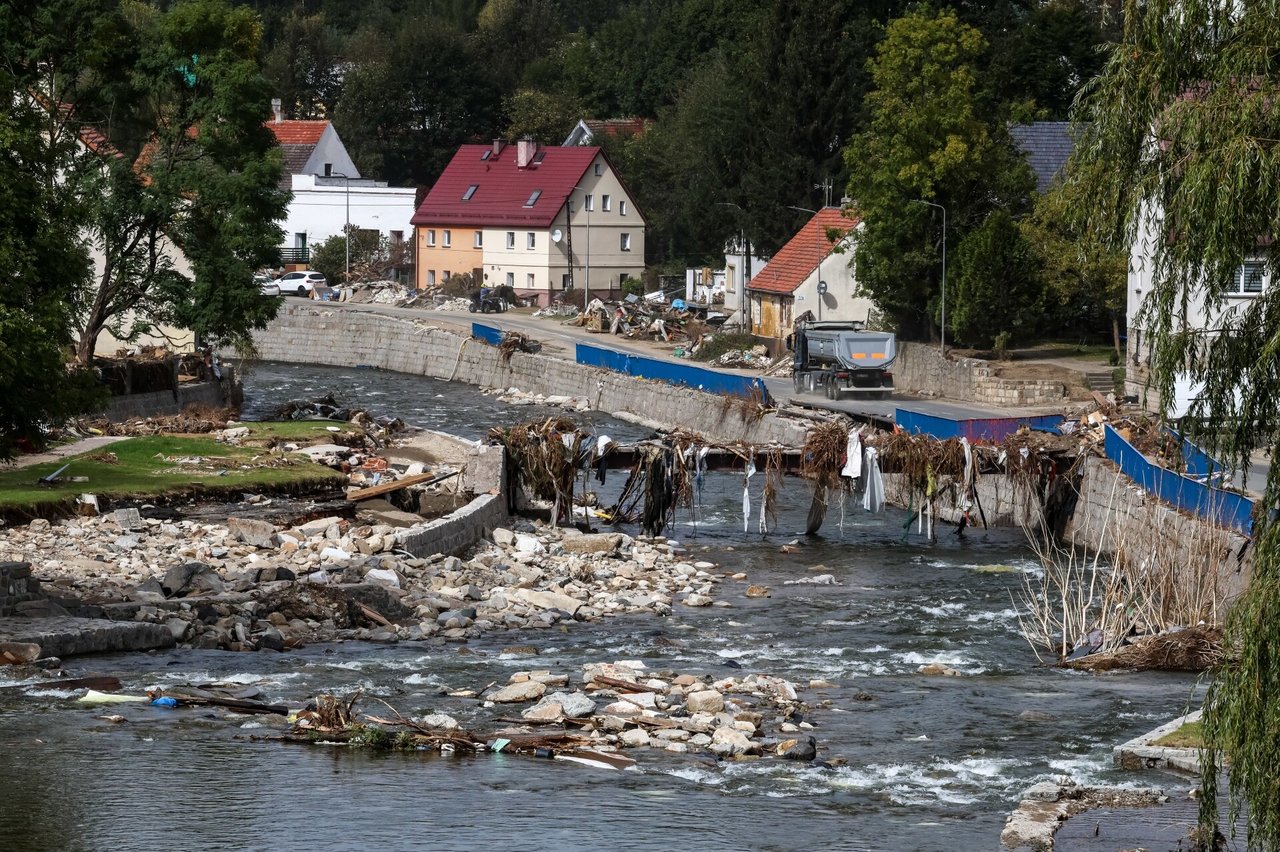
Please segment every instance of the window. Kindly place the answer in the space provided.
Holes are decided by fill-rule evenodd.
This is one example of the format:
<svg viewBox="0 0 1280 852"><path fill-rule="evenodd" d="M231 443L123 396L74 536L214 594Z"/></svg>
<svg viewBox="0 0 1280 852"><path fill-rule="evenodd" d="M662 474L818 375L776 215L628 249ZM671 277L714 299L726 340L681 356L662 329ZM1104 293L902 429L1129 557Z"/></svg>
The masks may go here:
<svg viewBox="0 0 1280 852"><path fill-rule="evenodd" d="M535 289L535 275L532 273L528 273L526 276L526 289Z"/></svg>
<svg viewBox="0 0 1280 852"><path fill-rule="evenodd" d="M546 156L546 150L540 150L534 155L532 163L538 164L542 163Z"/></svg>
<svg viewBox="0 0 1280 852"><path fill-rule="evenodd" d="M536 248L536 236L535 232L527 232L527 249L532 250Z"/></svg>
<svg viewBox="0 0 1280 852"><path fill-rule="evenodd" d="M390 238L392 245L398 246L402 244L404 240L404 231L394 230L390 232Z"/></svg>
<svg viewBox="0 0 1280 852"><path fill-rule="evenodd" d="M515 243L515 232L506 232L506 249L514 249Z"/></svg>
<svg viewBox="0 0 1280 852"><path fill-rule="evenodd" d="M451 271L446 269L447 270L443 270L443 281L446 282L452 277Z"/></svg>
<svg viewBox="0 0 1280 852"><path fill-rule="evenodd" d="M426 233L426 245L433 248L436 244L436 233L435 229L428 229Z"/></svg>
<svg viewBox="0 0 1280 852"><path fill-rule="evenodd" d="M427 282L428 286L435 286L437 282L436 277L436 270L427 270Z"/></svg>
<svg viewBox="0 0 1280 852"><path fill-rule="evenodd" d="M469 201L473 196L478 189L478 185L469 185L469 186L462 197L462 201Z"/></svg>
<svg viewBox="0 0 1280 852"><path fill-rule="evenodd" d="M620 233L620 250L626 252L631 251L631 238L629 233Z"/></svg>
<svg viewBox="0 0 1280 852"><path fill-rule="evenodd" d="M593 199L593 195L589 194L585 196L584 206L587 211L592 211L594 208Z"/></svg>
<svg viewBox="0 0 1280 852"><path fill-rule="evenodd" d="M627 216L627 204L625 200L619 200L619 216Z"/></svg>
<svg viewBox="0 0 1280 852"><path fill-rule="evenodd" d="M609 212L611 209L611 196L608 194L603 194L601 202L602 212Z"/></svg>
<svg viewBox="0 0 1280 852"><path fill-rule="evenodd" d="M531 194L523 206L526 208L530 208L534 206L542 193L542 189L536 189Z"/></svg>
<svg viewBox="0 0 1280 852"><path fill-rule="evenodd" d="M562 275L562 290L568 290L571 285L571 277L567 272Z"/></svg>
<svg viewBox="0 0 1280 852"><path fill-rule="evenodd" d="M1245 261L1235 272L1229 293L1236 295L1259 295L1263 290L1265 268L1263 261Z"/></svg>
<svg viewBox="0 0 1280 852"><path fill-rule="evenodd" d="M601 176L603 173L603 164L598 162L594 166L594 174L597 176Z"/></svg>
<svg viewBox="0 0 1280 852"><path fill-rule="evenodd" d="M326 177L332 177L332 163L325 163L323 169L323 175Z"/></svg>
<svg viewBox="0 0 1280 852"><path fill-rule="evenodd" d="M483 231L474 231L473 247L478 248L483 248Z"/></svg>
<svg viewBox="0 0 1280 852"><path fill-rule="evenodd" d="M482 152L481 159L483 161L487 161L491 157L493 153L492 149L488 148Z"/></svg>
<svg viewBox="0 0 1280 852"><path fill-rule="evenodd" d="M447 248L451 247L451 230L445 230L443 232L442 241L443 247Z"/></svg>
<svg viewBox="0 0 1280 852"><path fill-rule="evenodd" d="M619 289L623 288L629 276L625 273L619 274Z"/></svg>
<svg viewBox="0 0 1280 852"><path fill-rule="evenodd" d="M509 287L514 287L514 283L515 281L513 272L506 272L506 285Z"/></svg>

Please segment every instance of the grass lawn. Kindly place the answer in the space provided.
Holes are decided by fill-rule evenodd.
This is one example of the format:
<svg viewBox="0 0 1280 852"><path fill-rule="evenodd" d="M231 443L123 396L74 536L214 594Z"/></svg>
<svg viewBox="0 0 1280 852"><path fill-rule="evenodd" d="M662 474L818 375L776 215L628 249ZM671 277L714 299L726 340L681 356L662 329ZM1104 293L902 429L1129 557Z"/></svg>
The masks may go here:
<svg viewBox="0 0 1280 852"><path fill-rule="evenodd" d="M1151 743L1151 745L1165 747L1198 749L1203 747L1203 730L1201 721L1187 722L1176 730Z"/></svg>
<svg viewBox="0 0 1280 852"><path fill-rule="evenodd" d="M78 495L87 493L110 498L131 497L141 498L194 493L338 485L346 479L336 471L297 457L283 458L266 454L260 448L228 446L202 436L162 435L127 439L96 451L45 464L0 472L0 510L27 510L37 514L71 504ZM36 482L65 465L59 483L45 487ZM86 477L86 482L67 481L73 477Z"/></svg>

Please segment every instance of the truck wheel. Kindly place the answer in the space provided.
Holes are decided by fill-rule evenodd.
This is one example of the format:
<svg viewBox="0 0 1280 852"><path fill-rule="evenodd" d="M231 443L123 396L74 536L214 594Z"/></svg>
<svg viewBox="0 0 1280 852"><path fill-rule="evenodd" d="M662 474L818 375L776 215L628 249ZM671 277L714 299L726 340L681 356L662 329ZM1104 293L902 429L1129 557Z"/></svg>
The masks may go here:
<svg viewBox="0 0 1280 852"><path fill-rule="evenodd" d="M793 387L795 392L798 393L802 392L804 388L804 373L795 373L793 376Z"/></svg>
<svg viewBox="0 0 1280 852"><path fill-rule="evenodd" d="M835 378L828 378L826 385L826 395L829 400L834 400L838 399L839 393Z"/></svg>
<svg viewBox="0 0 1280 852"><path fill-rule="evenodd" d="M815 377L813 373L804 373L804 391L807 393L813 393L815 389Z"/></svg>

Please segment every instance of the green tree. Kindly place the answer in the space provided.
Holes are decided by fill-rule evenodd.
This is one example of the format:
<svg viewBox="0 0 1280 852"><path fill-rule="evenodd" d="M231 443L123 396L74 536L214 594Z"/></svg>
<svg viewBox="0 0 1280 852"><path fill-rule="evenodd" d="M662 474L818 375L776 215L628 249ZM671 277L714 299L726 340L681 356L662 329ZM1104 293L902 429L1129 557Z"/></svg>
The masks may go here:
<svg viewBox="0 0 1280 852"><path fill-rule="evenodd" d="M260 298L252 273L277 258L287 195L277 188L282 169L280 153L262 119L270 91L256 64L260 24L249 9L228 7L223 0L188 0L163 13L131 6L130 35L138 46L138 59L123 81L120 98L109 106L121 118L99 129L114 151L100 150L100 168L88 170L81 179L89 202L83 228L100 260L95 266L93 284L73 301L78 339L75 352L82 365L91 362L99 334L106 328L123 341L166 324L188 328L207 341L240 344L275 315L276 304Z"/></svg>
<svg viewBox="0 0 1280 852"><path fill-rule="evenodd" d="M976 65L986 46L980 31L959 22L954 13L917 11L891 22L870 66L875 88L866 97L870 115L869 129L855 137L845 153L851 174L848 190L864 223L854 254L859 280L888 319L908 338L921 338L935 333L941 284L942 217L922 202L932 202L946 208L946 240L956 246L996 208L1017 215L1027 207L1034 182L1030 168L1009 140L1002 115L990 111L975 97Z"/></svg>
<svg viewBox="0 0 1280 852"><path fill-rule="evenodd" d="M1084 129L1077 153L1083 167L1068 181L1086 204L1087 224L1110 238L1118 250L1142 239L1153 284L1130 328L1139 328L1151 359L1151 381L1161 400L1172 400L1175 379L1188 375L1204 382L1184 427L1211 450L1245 470L1255 447L1276 452L1280 405L1280 289L1270 285L1257 298L1227 302L1237 270L1245 259L1261 256L1274 282L1280 257L1280 149L1276 129L1280 116L1280 56L1270 47L1280 42L1280 19L1273 4L1226 4L1201 0L1126 5L1122 38L1110 55L1103 74L1086 89L1078 115ZM1268 511L1280 501L1280 466L1271 465L1253 532L1253 557L1248 588L1229 610L1224 640L1227 653L1204 700L1201 815L1206 840L1219 821L1215 798L1221 770L1229 772L1232 832L1244 802L1249 849L1280 848L1280 798L1276 770L1280 762L1280 527ZM1194 315L1200 306L1211 321L1209 330Z"/></svg>
<svg viewBox="0 0 1280 852"><path fill-rule="evenodd" d="M477 29L473 37L477 46L477 52L502 91L513 91L521 81L528 66L551 51L564 33L564 24L558 4L550 0L487 0L477 19Z"/></svg>
<svg viewBox="0 0 1280 852"><path fill-rule="evenodd" d="M439 20L417 18L401 21L398 31L388 36L375 31L363 32L356 40L352 53L362 58L348 70L333 120L354 160L362 165L362 172L397 185L429 185L436 179L461 143L496 136L499 92L469 48L463 35Z"/></svg>
<svg viewBox="0 0 1280 852"><path fill-rule="evenodd" d="M582 115L578 105L572 98L533 89L520 89L503 100L503 109L508 121L503 137L512 142L528 135L543 145L559 145Z"/></svg>
<svg viewBox="0 0 1280 852"><path fill-rule="evenodd" d="M361 229L351 226L350 254L351 282L359 282L397 280L398 271L409 263L407 242L396 244L375 230ZM344 235L339 234L326 239L313 249L311 256L311 268L324 274L329 282L345 282L348 257L348 242Z"/></svg>
<svg viewBox="0 0 1280 852"><path fill-rule="evenodd" d="M264 73L272 86L273 94L281 99L286 116L296 119L317 119L332 115L342 85L340 69L343 40L322 13L308 14L300 4L294 7L281 23L280 30L264 61Z"/></svg>
<svg viewBox="0 0 1280 852"><path fill-rule="evenodd" d="M1005 210L996 210L978 227L965 236L955 254L954 272L948 303L948 325L957 339L974 346L991 346L1002 333L1008 341L1025 341L1036 333L1043 310L1044 286L1036 273L1032 249L1010 215Z"/></svg>
<svg viewBox="0 0 1280 852"><path fill-rule="evenodd" d="M1109 248L1098 239L1097 233L1080 227L1072 212L1075 202L1059 184L1035 198L1033 212L1017 223L1034 254L1034 263L1044 283L1046 306L1044 325L1077 338L1085 338L1100 334L1109 334L1117 355L1121 356L1120 324L1126 308L1127 251Z"/></svg>

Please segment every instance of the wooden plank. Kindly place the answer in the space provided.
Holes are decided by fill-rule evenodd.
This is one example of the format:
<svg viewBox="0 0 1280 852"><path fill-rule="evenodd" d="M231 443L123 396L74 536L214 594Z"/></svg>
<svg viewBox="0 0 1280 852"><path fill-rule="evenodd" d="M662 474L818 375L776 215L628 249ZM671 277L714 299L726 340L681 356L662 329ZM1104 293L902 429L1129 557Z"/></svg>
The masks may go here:
<svg viewBox="0 0 1280 852"><path fill-rule="evenodd" d="M419 474L421 475L410 476L351 492L346 495L346 501L360 501L390 493L418 484L427 483L435 478L437 474Z"/></svg>

